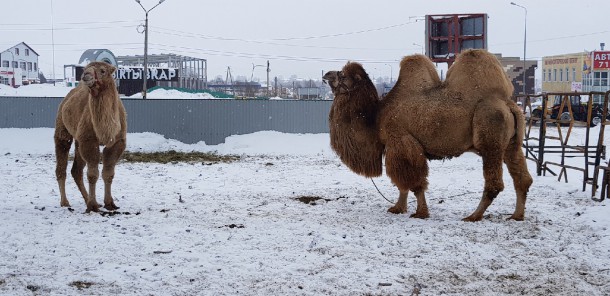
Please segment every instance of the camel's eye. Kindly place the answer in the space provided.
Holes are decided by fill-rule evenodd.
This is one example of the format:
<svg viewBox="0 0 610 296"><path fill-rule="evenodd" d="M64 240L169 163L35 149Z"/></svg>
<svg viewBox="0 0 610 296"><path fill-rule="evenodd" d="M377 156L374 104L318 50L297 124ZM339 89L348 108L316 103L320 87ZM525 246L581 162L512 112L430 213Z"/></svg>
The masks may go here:
<svg viewBox="0 0 610 296"><path fill-rule="evenodd" d="M106 72L106 70L104 69L99 70L101 71L101 74L105 74Z"/></svg>

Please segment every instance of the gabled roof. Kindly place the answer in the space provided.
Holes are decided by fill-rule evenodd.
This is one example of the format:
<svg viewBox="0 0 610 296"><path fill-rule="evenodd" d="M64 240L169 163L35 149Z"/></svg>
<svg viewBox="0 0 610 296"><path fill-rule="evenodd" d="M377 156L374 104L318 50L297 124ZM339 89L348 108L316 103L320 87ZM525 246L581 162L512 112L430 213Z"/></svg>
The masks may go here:
<svg viewBox="0 0 610 296"><path fill-rule="evenodd" d="M25 45L28 48L35 54L38 56L40 56L36 51L31 48L33 47L31 47L24 42L23 42L16 44L16 45L9 48L4 51L7 51L12 48L14 48L21 44Z"/></svg>

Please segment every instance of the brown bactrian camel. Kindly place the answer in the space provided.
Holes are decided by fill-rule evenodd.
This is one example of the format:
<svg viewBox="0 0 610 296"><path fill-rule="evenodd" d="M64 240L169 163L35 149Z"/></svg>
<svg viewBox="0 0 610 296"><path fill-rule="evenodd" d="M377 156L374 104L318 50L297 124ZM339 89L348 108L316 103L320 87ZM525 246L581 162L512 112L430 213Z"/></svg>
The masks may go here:
<svg viewBox="0 0 610 296"><path fill-rule="evenodd" d="M74 140L75 145L74 160L71 173L84 199L87 206L86 212L98 211L100 206L96 200L96 183L99 176L100 146L105 146L101 154L102 166L102 177L105 186L104 201L104 207L108 210L115 210L119 208L115 205L111 192L111 187L115 172L115 166L126 147L126 113L123 105L119 97L113 75L117 68L105 62L92 62L85 66L81 81L77 87L70 91L61 103L58 111L54 136L56 157L56 176L59 186L61 198L60 205L64 207L70 207L65 191L66 171L70 147ZM87 165L87 177L89 184L89 191L87 192L83 183L83 168Z"/></svg>
<svg viewBox="0 0 610 296"><path fill-rule="evenodd" d="M465 152L474 152L482 157L485 184L479 207L463 221L479 221L495 197L504 189L502 163L506 164L513 180L517 196L516 207L511 219L523 221L527 193L532 182L521 146L524 135L524 118L518 107L510 98L513 92L512 86L496 57L483 50L467 50L460 54L448 71L446 80L442 83L432 62L423 55L406 56L402 61L397 83L384 99L379 99L375 88L362 66L354 62L348 62L341 71L332 71L325 74L324 78L330 85L335 97L329 116L331 146L343 162L355 173L368 177L374 177L382 174L382 159L385 154L386 173L399 190L398 202L387 211L398 214L407 212L407 193L412 190L417 200L417 207L411 218L429 218L425 195L428 185L428 160L455 158Z"/></svg>

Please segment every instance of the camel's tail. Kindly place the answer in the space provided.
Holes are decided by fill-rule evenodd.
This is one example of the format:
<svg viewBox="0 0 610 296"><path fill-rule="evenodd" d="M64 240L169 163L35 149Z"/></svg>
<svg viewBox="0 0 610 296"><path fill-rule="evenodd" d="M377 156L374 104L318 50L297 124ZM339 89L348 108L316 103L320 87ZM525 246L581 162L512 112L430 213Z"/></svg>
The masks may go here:
<svg viewBox="0 0 610 296"><path fill-rule="evenodd" d="M525 134L526 125L526 121L522 111L514 102L509 99L507 103L512 113L515 121L515 133L512 140L517 142L520 146L523 141Z"/></svg>

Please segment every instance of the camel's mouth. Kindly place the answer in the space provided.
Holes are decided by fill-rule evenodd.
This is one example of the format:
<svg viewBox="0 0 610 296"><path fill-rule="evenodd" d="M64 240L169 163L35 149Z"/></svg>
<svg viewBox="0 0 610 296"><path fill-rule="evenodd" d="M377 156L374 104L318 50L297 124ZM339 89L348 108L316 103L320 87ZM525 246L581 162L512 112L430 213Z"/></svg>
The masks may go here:
<svg viewBox="0 0 610 296"><path fill-rule="evenodd" d="M328 83L329 84L337 80L338 79L338 75L337 71L328 71L322 78L324 83Z"/></svg>
<svg viewBox="0 0 610 296"><path fill-rule="evenodd" d="M82 77L82 80L85 84L86 85L90 87L91 86L96 82L96 80L95 76L89 73L84 73Z"/></svg>

